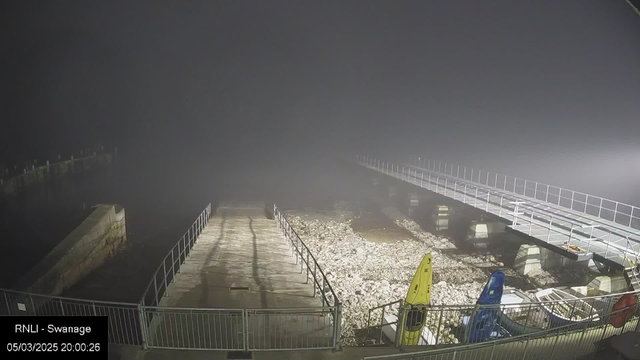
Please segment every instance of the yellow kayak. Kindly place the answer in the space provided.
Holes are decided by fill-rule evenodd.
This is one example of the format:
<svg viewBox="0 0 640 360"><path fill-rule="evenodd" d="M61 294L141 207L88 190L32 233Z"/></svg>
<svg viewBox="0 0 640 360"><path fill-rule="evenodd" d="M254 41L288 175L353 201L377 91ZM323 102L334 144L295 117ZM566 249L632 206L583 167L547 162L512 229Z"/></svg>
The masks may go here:
<svg viewBox="0 0 640 360"><path fill-rule="evenodd" d="M430 295L432 283L432 259L431 254L426 254L418 267L411 283L405 301L405 305L407 310L404 324L403 335L403 340L402 344L407 345L418 345L425 324L426 316L426 311L425 306L430 305Z"/></svg>

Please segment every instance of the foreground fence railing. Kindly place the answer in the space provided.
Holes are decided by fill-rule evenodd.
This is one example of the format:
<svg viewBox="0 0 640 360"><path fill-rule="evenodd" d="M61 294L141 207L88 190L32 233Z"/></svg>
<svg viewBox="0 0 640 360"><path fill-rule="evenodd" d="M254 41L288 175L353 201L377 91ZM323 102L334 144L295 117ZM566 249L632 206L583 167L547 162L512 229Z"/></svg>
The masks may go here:
<svg viewBox="0 0 640 360"><path fill-rule="evenodd" d="M531 204L512 193L489 187L483 187L469 180L457 180L441 173L415 169L361 156L357 156L357 162L361 165L426 189L443 195L511 221L510 227L545 242L563 249L568 253L577 256L594 254L598 261L604 261L625 268L637 265L640 261L640 239L635 230L624 226L593 222L594 217L588 219L569 213L567 209L561 211L543 203Z"/></svg>
<svg viewBox="0 0 640 360"><path fill-rule="evenodd" d="M476 344L471 344L399 354L365 357L361 360L435 360L476 359L480 360L521 359L558 360L573 359L592 353L598 349L598 343L609 337L631 331L639 331L640 323L637 316L631 319L617 329L609 324L610 319L617 316L624 316L629 309L624 308L601 315L597 321L591 320L578 321L555 328L542 330L517 336L492 340Z"/></svg>
<svg viewBox="0 0 640 360"><path fill-rule="evenodd" d="M108 334L110 343L126 345L144 345L143 333L141 329L141 309L139 304L128 303L86 300L62 297L33 294L24 292L0 289L0 315L52 316L107 316L109 325Z"/></svg>
<svg viewBox="0 0 640 360"><path fill-rule="evenodd" d="M300 262L300 269L301 273L306 272L306 277L307 281L311 280L313 284L313 290L315 295L320 295L323 307L327 307L333 319L333 348L340 349L341 325L341 317L342 309L339 300L316 259L307 246L287 221L285 217L274 203L273 210L273 215L289 244L296 258L296 263Z"/></svg>
<svg viewBox="0 0 640 360"><path fill-rule="evenodd" d="M212 214L212 207L210 202L205 209L200 214L189 228L172 249L168 253L155 271L142 297L141 302L141 306L158 306L163 296L166 295L166 291L169 284L174 281L176 274L180 272L181 265L185 262L197 240L198 237L202 232Z"/></svg>
<svg viewBox="0 0 640 360"><path fill-rule="evenodd" d="M247 351L317 349L340 349L341 323L341 305L319 264L304 243L290 226L278 208L274 204L274 216L300 266L301 273L306 271L307 279L313 282L314 296L319 295L323 306L312 308L237 309L164 307L159 304L186 259L213 213L210 203L158 266L138 304L95 301L41 295L0 289L0 315L18 315L107 316L109 320L109 342L115 344L143 346L147 348L165 348L199 350Z"/></svg>
<svg viewBox="0 0 640 360"><path fill-rule="evenodd" d="M425 324L422 345L444 345L467 344L488 341L501 338L508 338L546 330L561 328L570 324L581 323L583 330L608 324L615 304L624 295L631 294L638 298L640 291L610 295L513 304L489 305L445 305L415 306L403 304L401 300L373 308L369 312L368 330L378 338L380 343L392 343L398 347L405 345L402 341L409 311L419 311ZM640 305L630 310L634 314L628 314L637 321L640 314Z"/></svg>

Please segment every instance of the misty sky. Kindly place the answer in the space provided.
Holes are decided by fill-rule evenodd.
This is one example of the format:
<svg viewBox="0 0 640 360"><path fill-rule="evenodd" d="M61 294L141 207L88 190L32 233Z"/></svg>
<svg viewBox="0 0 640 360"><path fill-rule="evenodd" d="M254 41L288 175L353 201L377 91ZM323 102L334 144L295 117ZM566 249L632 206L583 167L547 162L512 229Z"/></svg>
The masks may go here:
<svg viewBox="0 0 640 360"><path fill-rule="evenodd" d="M516 175L640 204L640 18L624 0L452 0L415 1L15 1L3 8L0 152L10 161L80 148L97 140L116 145L128 155L155 165L170 163L183 170L200 163L231 168L235 164L272 166L290 161L304 172L304 162L320 156L364 153L398 159L411 153Z"/></svg>

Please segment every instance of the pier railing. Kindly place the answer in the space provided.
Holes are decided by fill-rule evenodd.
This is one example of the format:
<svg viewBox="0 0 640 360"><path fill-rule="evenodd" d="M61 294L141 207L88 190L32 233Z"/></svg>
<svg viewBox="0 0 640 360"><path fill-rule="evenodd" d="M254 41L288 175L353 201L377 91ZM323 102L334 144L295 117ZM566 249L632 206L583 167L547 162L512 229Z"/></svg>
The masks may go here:
<svg viewBox="0 0 640 360"><path fill-rule="evenodd" d="M357 163L365 167L461 202L511 222L510 228L557 248L567 255L576 259L582 257L592 257L596 260L616 267L621 270L640 264L640 236L635 228L581 211L574 211L552 202L530 197L494 186L488 186L469 179L471 175L458 176L457 171L452 175L421 168L417 165L398 165L363 156L357 156Z"/></svg>
<svg viewBox="0 0 640 360"><path fill-rule="evenodd" d="M411 156L409 161L411 165L450 176L459 179L476 183L497 189L511 192L518 195L543 201L619 224L636 229L640 229L640 208L632 205L605 198L539 182L501 174L480 169L469 168L440 161L430 160L415 156Z"/></svg>
<svg viewBox="0 0 640 360"><path fill-rule="evenodd" d="M181 265L185 262L198 238L207 224L212 214L212 208L210 202L179 240L163 259L154 273L142 297L141 302L141 306L159 306L161 299L166 293L167 288L170 283L174 281L176 274L180 272Z"/></svg>
<svg viewBox="0 0 640 360"><path fill-rule="evenodd" d="M108 334L109 343L127 345L143 345L144 341L141 329L141 304L118 302L96 301L54 296L41 295L4 289L0 289L0 315L16 316L20 315L31 316L107 316L109 325Z"/></svg>
<svg viewBox="0 0 640 360"><path fill-rule="evenodd" d="M524 302L516 304L484 305L441 305L419 306L404 304L400 300L370 309L367 330L378 338L381 343L390 343L397 347L405 346L402 340L409 311L421 311L424 315L424 330L421 345L446 345L467 344L481 342L533 333L543 330L560 328L569 324L580 322L585 329L607 325L616 302L625 294L633 294L636 298L640 295L639 291L607 295L546 301ZM637 321L640 315L640 305L633 309L627 309L632 321Z"/></svg>
<svg viewBox="0 0 640 360"><path fill-rule="evenodd" d="M467 344L456 346L397 354L365 357L361 360L437 360L476 359L481 360L520 359L562 360L567 359L574 359L597 351L604 340L610 337L632 331L639 331L640 322L636 316L617 328L609 324L610 319L617 316L624 316L629 309L624 308L601 315L598 321L584 320L571 323L563 326L534 332L513 337L495 339L475 344Z"/></svg>
<svg viewBox="0 0 640 360"><path fill-rule="evenodd" d="M107 316L109 320L109 344L136 345L148 348L166 348L194 350L247 351L317 349L340 349L341 324L341 305L325 274L309 249L290 226L280 211L274 205L274 216L301 268L301 273L306 272L308 281L313 283L314 295L321 298L322 306L307 308L228 309L214 308L183 308L163 306L162 299L186 260L212 215L212 208L210 203L200 214L186 232L164 258L154 273L139 303L125 303L85 300L36 294L0 289L0 315L17 315L38 316L49 315L72 316Z"/></svg>
<svg viewBox="0 0 640 360"><path fill-rule="evenodd" d="M274 203L273 210L274 218L278 224L289 244L290 248L295 256L296 262L300 264L300 269L301 273L306 272L307 283L310 279L313 284L314 295L320 295L322 302L322 306L328 308L333 319L333 347L339 350L340 346L342 309L341 304L326 276L316 259L307 246L289 223L278 207Z"/></svg>

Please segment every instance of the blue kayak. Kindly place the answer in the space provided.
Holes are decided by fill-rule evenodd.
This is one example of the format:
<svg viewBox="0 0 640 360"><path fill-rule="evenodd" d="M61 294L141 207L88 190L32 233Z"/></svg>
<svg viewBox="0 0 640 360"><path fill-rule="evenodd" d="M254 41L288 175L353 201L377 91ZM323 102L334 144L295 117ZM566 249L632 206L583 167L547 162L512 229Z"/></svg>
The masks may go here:
<svg viewBox="0 0 640 360"><path fill-rule="evenodd" d="M469 328L469 342L473 343L485 341L492 337L492 333L494 333L500 328L497 324L500 314L500 306L505 280L505 274L501 271L495 271L490 277L481 294L476 304L479 305L496 305L495 307L489 308L482 308L476 311Z"/></svg>

